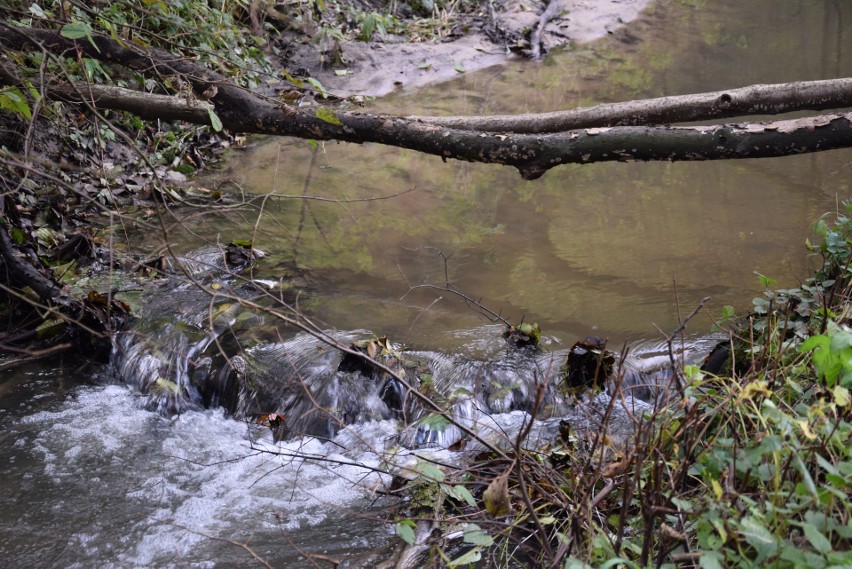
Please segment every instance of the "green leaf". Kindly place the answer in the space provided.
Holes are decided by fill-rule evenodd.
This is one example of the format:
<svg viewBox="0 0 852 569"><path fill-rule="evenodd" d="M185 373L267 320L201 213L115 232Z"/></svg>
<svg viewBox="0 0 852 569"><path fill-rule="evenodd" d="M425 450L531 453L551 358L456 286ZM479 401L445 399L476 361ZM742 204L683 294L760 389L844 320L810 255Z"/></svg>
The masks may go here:
<svg viewBox="0 0 852 569"><path fill-rule="evenodd" d="M777 541L775 537L758 518L750 516L743 519L739 524L739 529L741 534L750 545L754 548L757 553L757 557L754 561L758 563L777 552Z"/></svg>
<svg viewBox="0 0 852 569"><path fill-rule="evenodd" d="M217 132L221 132L223 128L222 122L212 107L208 107L208 112L212 128Z"/></svg>
<svg viewBox="0 0 852 569"><path fill-rule="evenodd" d="M316 113L317 118L331 124L338 126L342 126L342 123L335 113L331 110L326 107L321 106L317 108Z"/></svg>
<svg viewBox="0 0 852 569"><path fill-rule="evenodd" d="M344 76L350 73L351 72L347 69L336 69L338 70L334 70L335 75L338 76Z"/></svg>
<svg viewBox="0 0 852 569"><path fill-rule="evenodd" d="M45 14L41 7L38 4L34 3L29 7L29 11L34 17L41 18L46 18Z"/></svg>
<svg viewBox="0 0 852 569"><path fill-rule="evenodd" d="M12 227L10 231L11 236L13 240L16 244L21 245L24 243L25 236L24 232L20 229L16 227Z"/></svg>
<svg viewBox="0 0 852 569"><path fill-rule="evenodd" d="M68 23L61 28L60 33L61 36L71 39L79 39L91 36L91 28L87 23L78 21L76 22Z"/></svg>
<svg viewBox="0 0 852 569"><path fill-rule="evenodd" d="M466 487L460 485L456 485L452 487L452 491L453 497L457 499L462 500L472 507L476 507L476 502L474 498L470 492Z"/></svg>
<svg viewBox="0 0 852 569"><path fill-rule="evenodd" d="M415 534L414 530L416 526L414 522L406 519L395 524L395 531L398 536L409 545L413 545L415 540Z"/></svg>
<svg viewBox="0 0 852 569"><path fill-rule="evenodd" d="M758 278L760 282L763 287L768 288L774 285L777 281L760 273L756 271L754 273Z"/></svg>
<svg viewBox="0 0 852 569"><path fill-rule="evenodd" d="M321 94L322 98L328 98L328 92L325 88L319 81L314 78L307 78L307 82L311 85Z"/></svg>
<svg viewBox="0 0 852 569"><path fill-rule="evenodd" d="M362 41L369 41L372 37L376 28L377 21L374 14L368 14L364 19L361 24L361 28L360 32L359 37Z"/></svg>
<svg viewBox="0 0 852 569"><path fill-rule="evenodd" d="M466 565L470 564L475 563L481 560L481 551L479 548L475 548L455 559L450 561L447 565L447 567L452 568L457 567L461 565Z"/></svg>
<svg viewBox="0 0 852 569"><path fill-rule="evenodd" d="M493 538L481 530L479 526L471 523L466 526L463 531L463 539L465 543L469 543L476 546L487 546L493 544Z"/></svg>
<svg viewBox="0 0 852 569"><path fill-rule="evenodd" d="M5 109L10 110L19 114L29 121L32 117L30 107L23 93L16 87L5 87L0 92L0 109Z"/></svg>
<svg viewBox="0 0 852 569"><path fill-rule="evenodd" d="M844 387L840 386L835 386L833 393L835 403L840 406L843 407L847 406L850 402L850 395L849 390Z"/></svg>
<svg viewBox="0 0 852 569"><path fill-rule="evenodd" d="M699 560L699 565L700 569L723 569L722 561L723 559L722 555L718 552L714 551L702 551Z"/></svg>
<svg viewBox="0 0 852 569"><path fill-rule="evenodd" d="M161 377L155 381L155 385L160 387L171 391L176 394L179 394L181 390L180 386L174 382Z"/></svg>
<svg viewBox="0 0 852 569"><path fill-rule="evenodd" d="M94 42L92 35L92 30L89 24L85 22L76 21L65 25L61 28L60 33L61 36L71 39L80 39L85 37L94 48L96 51L100 52L99 48Z"/></svg>
<svg viewBox="0 0 852 569"><path fill-rule="evenodd" d="M443 431L452 424L450 420L442 414L436 413L430 413L418 421L418 426L427 428L434 431Z"/></svg>
<svg viewBox="0 0 852 569"><path fill-rule="evenodd" d="M811 523L805 523L802 527L805 537L809 540L816 550L823 554L827 553L832 550L831 542Z"/></svg>
<svg viewBox="0 0 852 569"><path fill-rule="evenodd" d="M465 70L461 63L454 61L453 64L453 69L459 73L465 73Z"/></svg>
<svg viewBox="0 0 852 569"><path fill-rule="evenodd" d="M436 466L430 463L424 462L418 462L415 467L415 470L436 482L442 482L444 479L444 473Z"/></svg>
<svg viewBox="0 0 852 569"><path fill-rule="evenodd" d="M301 87L305 84L302 80L295 78L285 71L281 71L282 74L287 82L297 87Z"/></svg>

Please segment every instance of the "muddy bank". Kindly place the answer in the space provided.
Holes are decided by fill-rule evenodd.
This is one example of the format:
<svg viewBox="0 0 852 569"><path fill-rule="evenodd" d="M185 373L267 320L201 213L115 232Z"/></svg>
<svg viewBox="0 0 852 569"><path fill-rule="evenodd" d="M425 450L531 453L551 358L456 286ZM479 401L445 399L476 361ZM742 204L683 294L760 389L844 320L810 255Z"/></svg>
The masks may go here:
<svg viewBox="0 0 852 569"><path fill-rule="evenodd" d="M459 16L460 22L452 36L441 42L411 42L403 36L386 36L381 42L339 41L341 61L336 64L327 63L329 58L318 50L315 44L293 41L288 47L288 64L295 69L306 69L330 91L341 96L359 95L383 96L395 91L411 89L449 80L461 74L501 64L513 58L529 56L532 50L531 37L546 11L549 17L540 34L540 43L542 52L561 46L585 43L614 32L625 24L637 18L651 0L561 0L525 2L518 0L494 0L479 12Z"/></svg>

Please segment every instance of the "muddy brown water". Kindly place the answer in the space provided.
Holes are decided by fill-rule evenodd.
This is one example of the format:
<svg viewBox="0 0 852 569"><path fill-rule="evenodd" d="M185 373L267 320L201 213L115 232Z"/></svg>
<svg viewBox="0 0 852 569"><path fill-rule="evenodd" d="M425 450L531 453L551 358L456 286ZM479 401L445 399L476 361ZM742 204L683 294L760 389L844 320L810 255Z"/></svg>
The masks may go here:
<svg viewBox="0 0 852 569"><path fill-rule="evenodd" d="M435 248L448 255L447 270L452 283L510 318L540 321L546 333L566 343L593 332L621 341L651 337L676 325L678 308L686 314L702 296L712 295L709 314L690 327L702 333L725 303L744 311L760 289L754 270L790 286L810 273L804 244L814 220L851 194L852 150L780 159L706 163L606 164L556 169L535 182L525 182L509 168L450 162L381 146L326 143L315 152L303 141L269 139L233 156L217 179L234 178L250 191L344 199L373 198L414 190L399 197L364 203L332 204L314 201L302 216L302 200L269 201L254 239L269 255L260 276L276 277L277 263L293 259L317 271L318 288L304 298L303 308L339 328L368 327L425 349L453 350L474 340L482 318L451 297L421 290L400 301L409 283L442 282L445 270ZM215 410L187 413L171 421L142 409L140 398L102 373L83 382L67 369L36 366L4 375L0 395L0 485L0 557L5 567L225 567L251 564L246 550L220 539L245 542L275 567L300 566L297 548L344 558L388 542L389 535L359 484L381 458L364 452L353 464L336 468L254 454L247 448L246 427ZM657 2L638 22L606 40L553 55L540 64L524 63L460 76L455 82L370 103L371 110L395 113L475 113L544 111L602 102L852 74L851 3L845 1L787 0ZM254 232L255 220L198 220L193 230L225 241ZM337 453L316 440L288 442L289 453ZM364 439L380 442L392 425L364 425Z"/></svg>
<svg viewBox="0 0 852 569"><path fill-rule="evenodd" d="M448 256L446 270L453 285L512 320L538 321L546 333L566 341L594 333L618 342L652 337L677 326L678 314L688 314L703 296L711 296L707 311L690 328L705 332L727 303L744 313L761 289L755 270L778 281L779 286L794 285L809 275L813 265L804 246L815 220L849 197L852 152L845 150L789 158L697 163L613 163L556 168L537 181L524 182L512 168L456 162L378 145L353 145L327 142L314 149L302 140L269 139L235 155L216 179L234 179L250 192L318 196L337 200L376 199L366 203L335 204L289 200L268 208L255 243L276 257L291 258L317 272L321 289L308 308L339 329L365 327L423 347L453 349L455 342L445 331L477 326L483 318L449 294L421 289L403 298L410 284L443 284L445 266L437 250ZM549 111L606 102L734 88L752 84L828 78L852 74L852 44L842 24L852 19L852 5L846 2L680 2L658 2L635 23L600 42L554 54L541 64L524 62L461 76L457 80L412 93L384 98L367 105L370 111L400 114L476 114ZM244 234L251 228L242 225L230 234Z"/></svg>

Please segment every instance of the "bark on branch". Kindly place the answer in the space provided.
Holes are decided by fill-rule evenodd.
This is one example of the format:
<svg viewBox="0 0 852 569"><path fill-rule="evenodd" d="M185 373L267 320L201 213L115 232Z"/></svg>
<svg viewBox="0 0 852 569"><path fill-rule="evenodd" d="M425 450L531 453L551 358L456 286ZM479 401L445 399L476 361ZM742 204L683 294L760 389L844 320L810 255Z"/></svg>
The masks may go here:
<svg viewBox="0 0 852 569"><path fill-rule="evenodd" d="M195 123L209 124L210 111L214 109L213 105L205 101L192 97L183 97L155 94L119 87L89 84L62 84L49 87L48 91L53 98L73 103L89 103L97 108L126 111L148 120L175 120Z"/></svg>
<svg viewBox="0 0 852 569"><path fill-rule="evenodd" d="M575 129L614 126L631 126L714 120L752 115L774 115L799 111L819 111L852 107L852 77L827 80L755 85L729 90L649 99L599 105L592 107L536 114L482 116L478 117L462 116L433 117L429 116L411 116L411 118L451 128L497 132L536 133L556 132Z"/></svg>
<svg viewBox="0 0 852 569"><path fill-rule="evenodd" d="M320 119L316 110L296 108L256 96L196 62L157 49L146 50L96 35L91 42L70 40L53 31L0 27L0 45L12 50L43 49L55 54L72 53L124 65L149 76L178 75L189 83L197 96L215 92L210 99L225 128L236 131L358 143L373 142L415 150L447 158L508 165L517 168L525 179L535 179L559 164L643 160L702 160L783 156L852 146L852 113L838 113L775 122L682 127L651 126L647 123L686 121L754 113L767 114L806 109L826 109L852 106L852 78L815 82L756 86L720 92L631 102L550 114L474 118L398 117L349 112L333 115L332 121ZM97 88L97 94L88 86L73 85L61 88L54 96L67 99L69 92L88 94L84 99L100 107L138 112L140 95L145 103L145 117L174 115L176 98L149 98L134 92L132 96L109 88ZM182 119L209 125L208 109L202 105L185 111Z"/></svg>

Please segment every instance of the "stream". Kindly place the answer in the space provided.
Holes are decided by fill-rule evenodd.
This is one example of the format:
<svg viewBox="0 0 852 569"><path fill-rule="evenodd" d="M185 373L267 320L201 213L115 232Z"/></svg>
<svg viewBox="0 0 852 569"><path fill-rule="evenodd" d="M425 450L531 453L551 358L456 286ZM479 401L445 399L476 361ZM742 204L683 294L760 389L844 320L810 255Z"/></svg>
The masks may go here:
<svg viewBox="0 0 852 569"><path fill-rule="evenodd" d="M761 290L755 271L792 287L809 275L813 263L803 245L815 220L851 195L852 153L845 150L778 159L699 163L603 164L557 168L535 182L525 182L510 168L453 162L387 147L270 139L253 141L199 185L287 196L320 196L338 203L270 198L260 216L194 216L191 233L170 235L183 252L214 242L251 238L264 253L252 277L278 283L293 266L311 271L299 308L325 327L343 330L346 342L375 333L411 347L454 387L473 373L499 374L516 364L495 326L453 294L414 285L451 283L512 322L538 322L544 332L542 361L563 356L577 339L604 336L615 349L628 344L648 360L660 354L660 330L671 332L705 295L712 298L688 328L693 338L703 337L726 304L743 314ZM0 372L0 482L0 559L5 567L257 567L244 545L275 567L310 567L302 551L343 560L350 566L373 566L394 538L385 521L392 503L373 490L389 480L387 463L410 466L423 451L440 460L455 460L447 445L399 444L400 421L379 411L324 434L274 440L270 430L221 408L187 403L180 414L159 413L150 396L127 386L135 372L115 365L73 370L59 363L30 365ZM460 76L453 82L366 103L368 110L400 114L466 114L546 111L605 102L733 88L751 84L852 76L852 45L844 26L852 20L852 4L841 0L663 1L653 3L636 22L602 40L552 54L539 64L523 62ZM180 340L192 320L178 309L188 303L177 289L147 316L145 335L166 342L209 342L202 330L191 340ZM517 429L525 417L522 403L502 402L491 391L480 404L498 431ZM317 353L312 339L284 326L266 346L285 346L293 354ZM131 245L141 252L155 250L157 238L146 236ZM191 372L172 368L169 380L189 386ZM705 354L710 344L697 338L686 347ZM161 350L145 348L161 362L168 359ZM554 426L541 422L541 437ZM156 315L175 325L155 324Z"/></svg>

